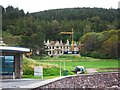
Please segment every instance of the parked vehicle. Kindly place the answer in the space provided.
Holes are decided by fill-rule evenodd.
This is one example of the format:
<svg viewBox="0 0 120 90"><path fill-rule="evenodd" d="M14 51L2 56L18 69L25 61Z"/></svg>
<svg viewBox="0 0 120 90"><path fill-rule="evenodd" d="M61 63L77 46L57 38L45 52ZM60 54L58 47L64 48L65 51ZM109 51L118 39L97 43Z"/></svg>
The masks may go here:
<svg viewBox="0 0 120 90"><path fill-rule="evenodd" d="M74 71L73 72L77 74L81 74L85 72L85 70L84 66L76 66Z"/></svg>

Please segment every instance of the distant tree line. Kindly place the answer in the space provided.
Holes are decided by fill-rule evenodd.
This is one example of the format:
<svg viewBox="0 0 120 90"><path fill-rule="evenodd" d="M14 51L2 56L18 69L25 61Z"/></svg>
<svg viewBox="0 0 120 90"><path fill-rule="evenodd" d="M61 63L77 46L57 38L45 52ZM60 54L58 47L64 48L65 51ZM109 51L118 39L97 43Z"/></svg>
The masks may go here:
<svg viewBox="0 0 120 90"><path fill-rule="evenodd" d="M90 56L96 58L117 58L118 56L118 43L120 43L118 35L119 32L120 34L120 30L110 30L108 31L104 31L99 33L91 32L86 34L82 36L80 40L83 45L82 44L81 54L85 56Z"/></svg>
<svg viewBox="0 0 120 90"><path fill-rule="evenodd" d="M86 54L86 55L98 58L115 58L119 57L117 52L116 55L111 54L114 52L110 51L109 53L106 53L105 48L107 49L113 48L117 48L117 38L118 40L117 33L120 28L120 26L118 22L120 21L118 18L119 16L118 11L119 13L119 9L113 9L93 8L73 8L59 9L49 10L33 13L24 13L24 10L19 10L19 8L15 8L11 6L9 6L6 8L2 7L3 20L2 21L3 35L3 39L6 44L13 46L22 46L30 48L35 52L38 50L41 52L40 55L44 55L44 40L58 40L62 39L64 43L65 41L66 43L66 39L72 40L70 36L60 35L60 32L67 31L71 31L73 27L75 34L74 32L74 37L75 41L80 42L85 45L82 48L81 54ZM102 53L104 55L101 55L101 51ZM109 37L106 36L108 35ZM116 50L118 49L113 49Z"/></svg>

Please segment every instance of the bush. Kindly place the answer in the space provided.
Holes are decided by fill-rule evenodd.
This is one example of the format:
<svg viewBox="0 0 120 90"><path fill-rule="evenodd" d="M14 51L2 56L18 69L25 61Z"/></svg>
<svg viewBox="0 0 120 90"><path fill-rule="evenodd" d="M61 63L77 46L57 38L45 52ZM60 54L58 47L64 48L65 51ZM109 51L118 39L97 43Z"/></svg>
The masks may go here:
<svg viewBox="0 0 120 90"><path fill-rule="evenodd" d="M23 75L34 75L34 69L30 67L24 67L23 71Z"/></svg>
<svg viewBox="0 0 120 90"><path fill-rule="evenodd" d="M24 58L23 63L23 75L34 75L34 66L42 66L43 68L43 75L46 76L58 76L59 74L59 67L58 66L53 64L41 63L36 61L32 59Z"/></svg>
<svg viewBox="0 0 120 90"><path fill-rule="evenodd" d="M119 30L108 30L110 31L106 31L98 33L92 32L91 34L91 32L84 35L80 38L80 42L81 42L83 46L81 47L81 51L80 51L82 56L89 56L95 58L108 58L108 59L112 58L110 59L114 58L114 59L118 58L118 42L119 44L118 39L119 38L118 35Z"/></svg>
<svg viewBox="0 0 120 90"><path fill-rule="evenodd" d="M99 58L101 53L96 51L95 51L93 52L92 52L90 56L94 58Z"/></svg>
<svg viewBox="0 0 120 90"><path fill-rule="evenodd" d="M58 76L59 74L59 68L43 68L43 76ZM25 69L24 67L23 74L24 75L34 75L34 69L30 67L26 67Z"/></svg>
<svg viewBox="0 0 120 90"><path fill-rule="evenodd" d="M62 58L69 60L74 59L78 59L79 56L77 56L70 54L65 54L67 55L62 55L58 57L62 59L64 59Z"/></svg>
<svg viewBox="0 0 120 90"><path fill-rule="evenodd" d="M104 56L106 55L102 53L97 51L95 51L91 53L90 56L94 58L99 58L104 59L108 57L106 56Z"/></svg>
<svg viewBox="0 0 120 90"><path fill-rule="evenodd" d="M43 71L43 75L46 76L58 76L59 74L59 68L44 68Z"/></svg>

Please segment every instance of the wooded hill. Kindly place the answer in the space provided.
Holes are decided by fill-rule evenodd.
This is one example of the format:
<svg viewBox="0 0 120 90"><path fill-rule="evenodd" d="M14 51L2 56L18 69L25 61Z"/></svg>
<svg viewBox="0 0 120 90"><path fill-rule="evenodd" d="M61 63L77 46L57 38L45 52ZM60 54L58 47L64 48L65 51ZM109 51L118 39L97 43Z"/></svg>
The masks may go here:
<svg viewBox="0 0 120 90"><path fill-rule="evenodd" d="M74 8L58 9L42 11L41 12L29 13L29 12L25 14L23 10L20 10L11 6L6 7L8 8L3 8L2 6L3 18L3 39L6 44L14 46L23 46L28 47L33 49L34 51L39 50L41 51L41 55L43 55L44 49L43 41L48 39L53 40L58 40L62 39L65 43L66 39L70 39L71 40L70 36L61 35L58 33L65 31L71 31L73 27L75 34L74 32L74 37L75 41L83 43L84 45L89 43L82 42L84 41L84 39L79 39L82 37L92 32L95 33L100 33L106 31L106 33L110 32L111 29L114 32L118 32L119 28L120 30L120 25L118 25L119 19L118 20L119 14L118 16L119 9L113 9L93 8ZM90 55L92 52L97 51L95 52L102 50L98 47L97 47L92 51L88 51L90 52L85 55ZM89 52L85 49L83 49L83 55L85 52ZM91 48L91 46L87 45L90 46L87 48ZM96 46L92 46L93 48ZM111 42L114 43L114 41Z"/></svg>
<svg viewBox="0 0 120 90"><path fill-rule="evenodd" d="M101 20L105 21L112 22L117 18L117 10L115 9L111 9L95 8L67 8L63 9L56 9L43 11L34 13L31 13L36 17L37 17L41 20L48 20L46 21L50 20L54 20L63 21L64 19L69 20L84 20L88 18L93 18L91 17L98 16Z"/></svg>

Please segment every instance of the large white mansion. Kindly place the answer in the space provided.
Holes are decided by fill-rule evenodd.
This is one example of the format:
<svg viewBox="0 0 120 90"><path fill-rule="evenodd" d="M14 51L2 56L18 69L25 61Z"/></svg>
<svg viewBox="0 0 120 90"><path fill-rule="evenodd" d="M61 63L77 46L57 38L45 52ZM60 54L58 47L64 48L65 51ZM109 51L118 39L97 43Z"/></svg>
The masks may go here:
<svg viewBox="0 0 120 90"><path fill-rule="evenodd" d="M72 51L71 47L72 49L72 47L68 39L66 43L61 42L63 41L62 40L58 41L52 41L46 40L48 41L44 41L45 47L46 48L47 48L46 52L47 51L49 56L55 56L62 55L66 53L68 53ZM76 42L74 42L74 52L78 52L80 48L79 45L76 44Z"/></svg>

